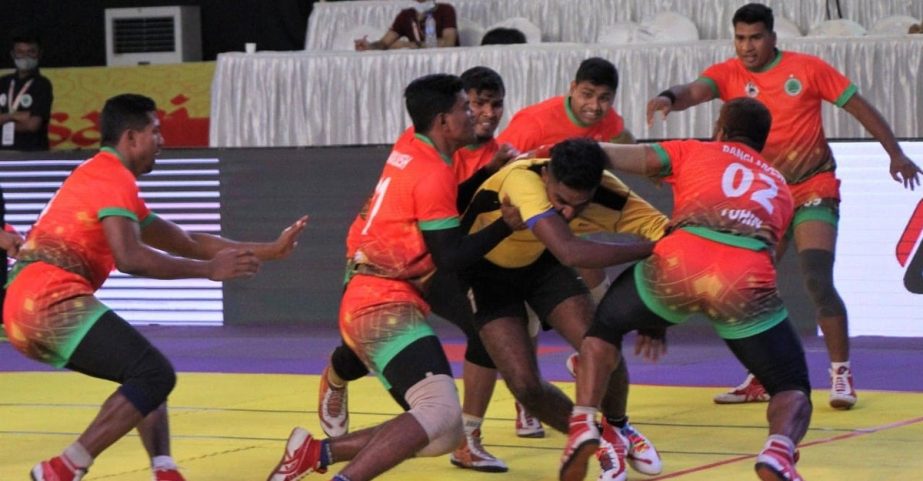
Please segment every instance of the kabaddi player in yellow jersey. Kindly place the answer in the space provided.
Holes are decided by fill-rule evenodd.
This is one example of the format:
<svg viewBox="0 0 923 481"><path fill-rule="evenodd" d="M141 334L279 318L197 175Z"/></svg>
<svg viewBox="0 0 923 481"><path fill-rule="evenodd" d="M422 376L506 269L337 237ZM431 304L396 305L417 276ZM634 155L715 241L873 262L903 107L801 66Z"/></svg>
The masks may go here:
<svg viewBox="0 0 923 481"><path fill-rule="evenodd" d="M616 177L603 171L606 155L594 140L577 138L558 143L551 150L551 158L533 158L514 161L489 178L475 195L463 218L463 226L475 233L497 221L501 199L507 198L518 208L529 229L515 232L464 273L472 288L476 310L474 319L484 345L514 396L530 413L560 432L567 432L569 414L573 404L563 392L541 378L527 326L525 304L532 308L546 328L553 328L576 349L590 323L595 308L587 289L574 267L600 268L634 260L648 255L653 241L663 236L667 218L634 193ZM636 441L635 458L629 460L636 469L647 474L661 472L660 459L652 445L627 422L625 397L606 399L603 409L614 429L630 432ZM604 481L610 473L624 471L625 451L617 456L609 446L599 452ZM597 232L627 233L639 236L637 240L615 244L603 244L580 238L578 234ZM612 383L627 386L627 377L613 376Z"/></svg>
<svg viewBox="0 0 923 481"><path fill-rule="evenodd" d="M716 98L726 101L738 97L756 98L766 105L772 116L772 126L762 155L784 175L794 195L795 213L791 230L798 255L806 288L815 306L817 322L823 333L831 364L830 406L839 409L850 409L857 401L849 359L849 340L846 308L833 283L833 269L839 213L839 181L835 176L835 162L824 134L821 115L822 100L832 103L854 116L882 146L890 157L890 173L895 180L912 189L920 184L919 167L904 154L887 122L846 77L819 58L790 51L777 50L772 10L764 5L752 3L739 8L733 18L736 57L710 67L696 80L688 84L672 86L649 101L647 109L648 123L652 122L655 112L681 111ZM766 402L770 398L756 377L749 375L742 385L715 398L715 403ZM784 241L779 250L780 255L785 249Z"/></svg>

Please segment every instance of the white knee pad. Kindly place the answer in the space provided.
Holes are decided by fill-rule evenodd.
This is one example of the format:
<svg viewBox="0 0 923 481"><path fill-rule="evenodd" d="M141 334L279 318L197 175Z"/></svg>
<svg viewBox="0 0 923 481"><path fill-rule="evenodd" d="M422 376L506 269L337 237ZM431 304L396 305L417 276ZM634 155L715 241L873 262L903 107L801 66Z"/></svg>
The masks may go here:
<svg viewBox="0 0 923 481"><path fill-rule="evenodd" d="M460 443L464 434L462 422L462 411L454 381L451 377L443 374L428 376L416 384L407 391L405 398L411 408L408 412L414 416L426 433L430 442L416 454L422 457L439 456L453 451Z"/></svg>
<svg viewBox="0 0 923 481"><path fill-rule="evenodd" d="M538 316L530 306L526 303L527 321L528 321L527 328L529 337L534 339L540 332L542 327L541 322Z"/></svg>
<svg viewBox="0 0 923 481"><path fill-rule="evenodd" d="M598 306L603 298L607 292L612 283L612 282L607 273L602 282L598 285L590 289L590 294L592 298L595 305Z"/></svg>

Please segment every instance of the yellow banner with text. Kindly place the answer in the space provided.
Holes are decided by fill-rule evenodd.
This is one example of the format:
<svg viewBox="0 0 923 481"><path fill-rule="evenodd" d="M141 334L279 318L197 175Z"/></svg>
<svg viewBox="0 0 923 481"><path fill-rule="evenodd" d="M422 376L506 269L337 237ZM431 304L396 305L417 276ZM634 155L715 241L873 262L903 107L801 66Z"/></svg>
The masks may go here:
<svg viewBox="0 0 923 481"><path fill-rule="evenodd" d="M54 94L49 132L51 149L98 149L100 139L99 120L101 110L106 99L122 93L136 93L150 97L156 102L166 147L207 147L208 141L211 85L215 67L215 62L120 67L42 68L42 73L52 82Z"/></svg>

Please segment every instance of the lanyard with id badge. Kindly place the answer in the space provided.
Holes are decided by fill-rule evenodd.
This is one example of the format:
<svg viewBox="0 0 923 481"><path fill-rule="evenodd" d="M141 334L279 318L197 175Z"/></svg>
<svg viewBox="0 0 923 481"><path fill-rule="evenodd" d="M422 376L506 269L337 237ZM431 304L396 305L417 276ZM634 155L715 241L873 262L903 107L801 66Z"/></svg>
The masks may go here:
<svg viewBox="0 0 923 481"><path fill-rule="evenodd" d="M27 108L31 106L32 102L32 97L27 93L34 79L31 79L24 84L14 98L13 94L16 80L13 78L10 83L8 93L5 97L1 92L0 95L0 108L4 103L9 102L8 112L12 114L17 111L20 104ZM3 124L2 129L2 138L0 142L4 146L13 146L15 139L15 122L10 121Z"/></svg>

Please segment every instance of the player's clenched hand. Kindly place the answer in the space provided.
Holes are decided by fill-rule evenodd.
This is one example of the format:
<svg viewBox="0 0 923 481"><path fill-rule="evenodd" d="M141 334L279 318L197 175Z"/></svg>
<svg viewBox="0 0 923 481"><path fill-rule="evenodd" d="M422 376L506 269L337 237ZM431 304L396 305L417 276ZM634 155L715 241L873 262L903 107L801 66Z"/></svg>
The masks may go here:
<svg viewBox="0 0 923 481"><path fill-rule="evenodd" d="M920 168L904 154L901 153L891 159L890 167L890 171L893 179L898 182L902 182L905 188L915 189L915 187L920 185Z"/></svg>
<svg viewBox="0 0 923 481"><path fill-rule="evenodd" d="M494 173L501 168L512 159L521 154L516 148L509 144L503 143L499 148L491 160L486 166L486 167L490 173Z"/></svg>
<svg viewBox="0 0 923 481"><path fill-rule="evenodd" d="M6 251L7 257L16 258L18 254L20 246L23 244L24 240L18 232L11 232L4 230L0 230L0 248Z"/></svg>
<svg viewBox="0 0 923 481"><path fill-rule="evenodd" d="M526 224L523 221L518 207L512 205L508 195L503 198L501 205L501 212L504 222L513 230L521 230L526 228Z"/></svg>
<svg viewBox="0 0 923 481"><path fill-rule="evenodd" d="M650 329L638 330L634 351L636 356L641 356L646 359L656 362L661 357L667 353L666 330L662 328L660 329Z"/></svg>
<svg viewBox="0 0 923 481"><path fill-rule="evenodd" d="M275 260L287 257L298 244L297 240L306 226L308 220L308 216L303 216L282 231L278 238L273 242L270 255L267 259Z"/></svg>
<svg viewBox="0 0 923 481"><path fill-rule="evenodd" d="M208 265L209 270L208 279L216 281L222 281L242 277L249 277L254 275L259 270L260 264L259 258L250 250L242 250L231 248L220 250L210 261Z"/></svg>
<svg viewBox="0 0 923 481"><path fill-rule="evenodd" d="M658 96L649 100L647 107L647 124L649 128L652 127L655 113L659 111L662 113L664 120L672 108L672 104L669 98Z"/></svg>

